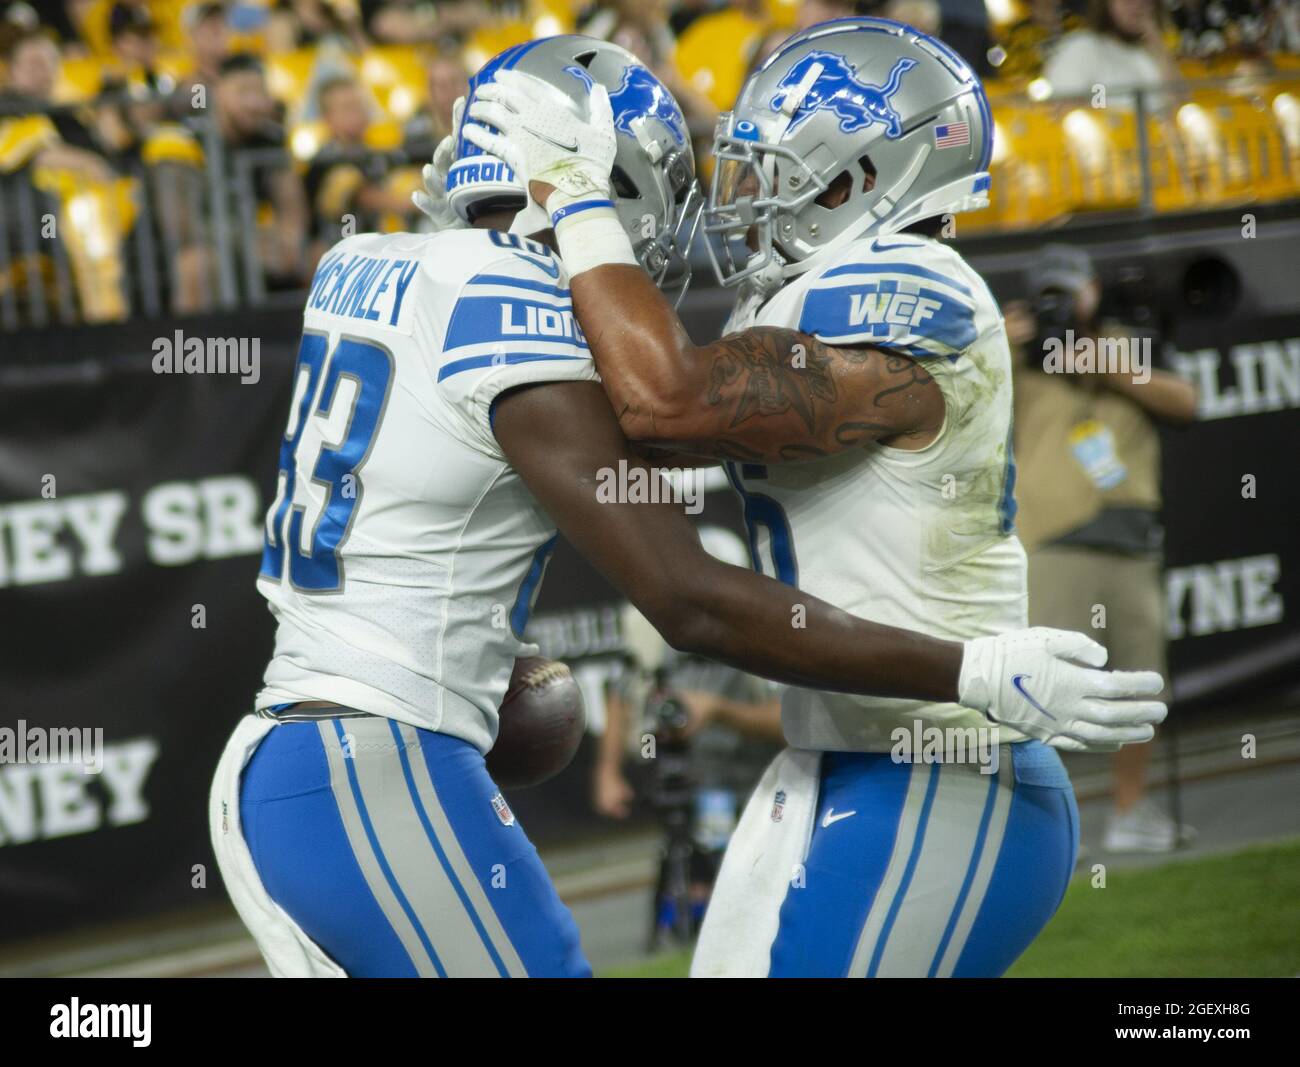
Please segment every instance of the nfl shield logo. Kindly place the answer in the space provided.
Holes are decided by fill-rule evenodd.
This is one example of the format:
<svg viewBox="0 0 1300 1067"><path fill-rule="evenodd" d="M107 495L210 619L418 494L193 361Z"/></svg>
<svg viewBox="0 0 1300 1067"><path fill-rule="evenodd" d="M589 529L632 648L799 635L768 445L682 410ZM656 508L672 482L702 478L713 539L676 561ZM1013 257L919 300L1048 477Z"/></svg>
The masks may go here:
<svg viewBox="0 0 1300 1067"><path fill-rule="evenodd" d="M778 789L775 794L773 807L771 813L771 820L775 823L782 821L784 808L786 800L786 791Z"/></svg>
<svg viewBox="0 0 1300 1067"><path fill-rule="evenodd" d="M491 804L497 816L504 826L512 826L515 822L515 818L502 794L499 792L491 798Z"/></svg>

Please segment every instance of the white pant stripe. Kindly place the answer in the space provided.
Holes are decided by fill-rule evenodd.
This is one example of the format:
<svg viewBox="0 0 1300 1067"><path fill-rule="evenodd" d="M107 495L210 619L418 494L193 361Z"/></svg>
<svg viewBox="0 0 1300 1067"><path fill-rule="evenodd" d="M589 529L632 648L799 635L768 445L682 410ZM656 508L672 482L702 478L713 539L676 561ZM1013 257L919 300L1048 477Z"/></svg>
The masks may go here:
<svg viewBox="0 0 1300 1067"><path fill-rule="evenodd" d="M420 977L437 977L437 969L388 882L370 845L352 789L343 752L332 721L323 720L317 723L330 770L331 787L352 851L375 900L407 953Z"/></svg>
<svg viewBox="0 0 1300 1067"><path fill-rule="evenodd" d="M1010 746L1003 746L1004 755L1001 762L1000 781L995 793L994 805L978 860L978 865L967 896L940 965L936 972L936 977L951 977L968 939L979 911L985 899L1001 850L1014 797L1014 773Z"/></svg>
<svg viewBox="0 0 1300 1067"><path fill-rule="evenodd" d="M501 924L463 850L446 813L439 801L425 761L418 747L418 733L414 727L403 724L399 728L403 738L416 743L416 748L410 750L412 773L418 796L435 834L481 923L511 977L528 977L523 963Z"/></svg>
<svg viewBox="0 0 1300 1067"><path fill-rule="evenodd" d="M910 768L907 793L899 820L893 848L886 872L858 939L848 972L848 977L865 977L892 904L900 888L915 842L924 801L931 777L939 769L931 765L915 765Z"/></svg>
<svg viewBox="0 0 1300 1067"><path fill-rule="evenodd" d="M354 764L362 795L378 842L393 874L446 973L466 977L496 977L500 974L447 872L429 840L414 799L411 795L388 719L357 720L348 724L348 732L357 735ZM408 761L422 761L418 738L404 739Z"/></svg>

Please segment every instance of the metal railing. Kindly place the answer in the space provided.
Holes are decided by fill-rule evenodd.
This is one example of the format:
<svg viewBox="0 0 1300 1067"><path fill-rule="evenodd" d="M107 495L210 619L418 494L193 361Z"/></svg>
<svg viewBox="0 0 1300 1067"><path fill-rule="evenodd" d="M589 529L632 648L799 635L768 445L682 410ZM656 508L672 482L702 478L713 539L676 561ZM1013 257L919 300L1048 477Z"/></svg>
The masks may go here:
<svg viewBox="0 0 1300 1067"><path fill-rule="evenodd" d="M997 132L992 170L991 208L963 219L962 231L1014 231L1059 225L1085 214L1107 213L1145 219L1164 214L1300 199L1300 76L1273 75L1213 79L1152 89L1110 93L1100 99L1086 96L1033 100L1026 96L996 98L993 105Z"/></svg>

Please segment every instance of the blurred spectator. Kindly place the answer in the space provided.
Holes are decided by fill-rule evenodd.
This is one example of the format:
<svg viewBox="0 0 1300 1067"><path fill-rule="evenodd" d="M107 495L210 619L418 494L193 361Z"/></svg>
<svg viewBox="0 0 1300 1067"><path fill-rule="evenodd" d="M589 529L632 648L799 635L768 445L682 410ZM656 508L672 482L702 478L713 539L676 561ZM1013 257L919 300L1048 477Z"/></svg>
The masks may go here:
<svg viewBox="0 0 1300 1067"><path fill-rule="evenodd" d="M978 0L937 0L939 9L939 27L935 35L965 59L977 74L985 76L993 72L988 56L993 43L986 4Z"/></svg>
<svg viewBox="0 0 1300 1067"><path fill-rule="evenodd" d="M1080 28L1082 22L1077 15L1064 9L1060 0L1030 0L1027 16L1011 25L1006 31L1001 42L1003 57L996 70L999 77L1018 79L1031 79L1041 76L1046 57L1056 48L1063 36Z"/></svg>
<svg viewBox="0 0 1300 1067"><path fill-rule="evenodd" d="M958 40L951 39L949 28L943 23L943 9L938 0L800 0L793 28L775 30L765 36L752 59L749 70L757 69L789 36L819 23L836 19L866 16L881 17L904 23L927 35L938 37L969 61L973 68L981 72L987 69L987 33L986 20L974 23L979 26L978 45L972 52L968 48L969 43L963 36L967 23L957 21L952 29Z"/></svg>
<svg viewBox="0 0 1300 1067"><path fill-rule="evenodd" d="M325 82L319 90L321 112L330 138L312 159L304 182L313 220L313 237L327 247L348 233L400 228L412 209L408 196L393 189L386 180L393 161L367 147L364 137L371 120L369 100L360 85L350 77L338 77ZM386 215L398 216L393 226L384 226Z"/></svg>
<svg viewBox="0 0 1300 1067"><path fill-rule="evenodd" d="M1027 280L1034 304L1009 303L1004 311L1008 335L1013 347L1017 531L1028 552L1029 623L1085 632L1109 649L1109 669L1166 671L1164 586L1161 573L1160 448L1155 422L1184 423L1195 418L1197 395L1191 383L1150 365L1150 344L1144 367L1140 365L1141 340L1121 324L1099 320L1102 290L1089 255L1070 245L1047 246ZM1144 799L1151 744L1125 747L1113 757L1114 796L1104 844L1109 851L1169 851L1191 834ZM1127 354L1127 367L1099 367L1047 359L1060 353L1081 354L1101 340L1119 342L1108 351Z"/></svg>
<svg viewBox="0 0 1300 1067"><path fill-rule="evenodd" d="M605 40L613 40L617 31L633 32L643 48L655 61L670 54L675 40L667 21L666 5L662 0L599 0L577 17L578 32ZM636 53L648 66L651 60L640 52Z"/></svg>
<svg viewBox="0 0 1300 1067"><path fill-rule="evenodd" d="M256 206L259 246L272 287L300 283L308 216L302 184L285 150L285 132L278 122L277 105L269 92L261 60L244 52L228 57L222 64L216 88L216 121L225 152L227 171L226 187L236 198L251 192ZM283 158L275 163L261 160L253 164L251 190L240 186L237 162L243 152L269 150L283 152Z"/></svg>
<svg viewBox="0 0 1300 1067"><path fill-rule="evenodd" d="M1192 58L1209 58L1221 55L1260 56L1271 50L1282 46L1281 36L1282 8L1287 5L1270 0L1168 0L1169 13L1178 35L1178 50L1181 56Z"/></svg>
<svg viewBox="0 0 1300 1067"><path fill-rule="evenodd" d="M687 56L693 56L694 69L689 65L681 67L695 89L708 95L715 107L724 110L731 107L747 73L753 68L756 54L762 50L770 34L771 18L764 0L731 0L726 4L717 6L693 19L682 32L675 58L680 65Z"/></svg>
<svg viewBox="0 0 1300 1067"><path fill-rule="evenodd" d="M221 66L230 53L229 31L224 3L205 2L188 9L185 14L184 21L188 36L189 54L193 62L193 70L179 82L173 95L170 110L172 116L179 119L205 109L208 105L221 71Z"/></svg>
<svg viewBox="0 0 1300 1067"><path fill-rule="evenodd" d="M1164 39L1164 14L1156 0L1092 0L1085 28L1067 34L1045 64L1044 75L1057 96L1091 95L1099 84L1108 92L1107 104L1127 102L1126 91L1137 89L1152 89L1176 83L1179 77L1173 54ZM1163 106L1164 94L1151 94L1148 99L1154 109Z"/></svg>
<svg viewBox="0 0 1300 1067"><path fill-rule="evenodd" d="M473 0L446 0L436 5L416 0L360 0L359 7L365 33L377 43L437 43L452 40L462 40L480 26L489 22L494 13L488 6Z"/></svg>
<svg viewBox="0 0 1300 1067"><path fill-rule="evenodd" d="M43 29L67 56L85 52L79 28L85 14L86 0L37 0L33 3L15 0L10 3L0 3L4 23L21 30Z"/></svg>
<svg viewBox="0 0 1300 1067"><path fill-rule="evenodd" d="M455 101L468 91L468 73L458 53L443 53L430 60L426 67L426 100L420 109L407 120L403 133L406 149L412 158L427 159L442 139L452 132L452 113Z"/></svg>
<svg viewBox="0 0 1300 1067"><path fill-rule="evenodd" d="M162 124L154 131L144 149L156 225L162 240L173 302L173 311L188 312L212 308L215 296L216 206L212 202L205 130L210 114L215 121L214 134L221 150L224 174L216 186L221 190L227 247L236 255L245 207L252 216L259 256L269 289L301 285L308 217L305 193L285 148L284 131L277 121L277 106L269 94L260 60L250 54L238 53L223 59L211 89L211 107L208 112L194 112L185 124ZM240 163L248 151L271 155L251 161L250 180L243 181Z"/></svg>
<svg viewBox="0 0 1300 1067"><path fill-rule="evenodd" d="M156 68L158 51L157 26L146 8L130 4L118 3L111 8L109 19L109 36L114 57L122 67L123 75L153 92L161 88Z"/></svg>
<svg viewBox="0 0 1300 1067"><path fill-rule="evenodd" d="M269 15L266 31L267 48L270 53L282 52L315 45L330 39L337 39L363 49L368 43L361 21L359 8L353 3L333 3L328 0L278 0Z"/></svg>
<svg viewBox="0 0 1300 1067"><path fill-rule="evenodd" d="M883 11L884 17L910 25L921 32L931 36L940 36L942 27L942 11L937 0L890 0L885 5Z"/></svg>
<svg viewBox="0 0 1300 1067"><path fill-rule="evenodd" d="M38 321L52 311L98 321L120 318L124 311L120 254L121 239L130 224L129 196L103 155L93 108L54 107L53 92L59 78L61 60L57 46L42 30L11 26L0 55L6 75L0 94L0 215L4 220L4 244L0 248L0 288L14 293L24 311ZM73 197L78 198L82 218L78 226L68 226L67 206Z"/></svg>
<svg viewBox="0 0 1300 1067"><path fill-rule="evenodd" d="M2 56L7 74L1 96L9 116L0 118L5 128L2 152L10 169L29 162L46 167L73 171L92 181L108 181L112 174L101 153L94 129L94 115L86 109L55 108L53 94L59 78L61 59L58 47L42 30L17 31L8 42ZM30 106L31 114L23 117L20 110Z"/></svg>

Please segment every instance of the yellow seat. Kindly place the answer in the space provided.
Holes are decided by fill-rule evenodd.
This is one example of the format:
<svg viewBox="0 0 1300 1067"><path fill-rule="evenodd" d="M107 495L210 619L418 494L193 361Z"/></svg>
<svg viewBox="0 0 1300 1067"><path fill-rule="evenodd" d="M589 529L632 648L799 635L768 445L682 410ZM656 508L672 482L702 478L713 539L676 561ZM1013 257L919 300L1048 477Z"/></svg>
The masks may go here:
<svg viewBox="0 0 1300 1067"><path fill-rule="evenodd" d="M316 56L314 48L303 48L292 52L280 53L266 57L266 72L270 94L292 108L300 105L308 88Z"/></svg>
<svg viewBox="0 0 1300 1067"><path fill-rule="evenodd" d="M745 78L750 55L769 26L734 9L729 9L696 19L679 38L673 61L679 72L694 88L707 96L717 108L728 111L733 105Z"/></svg>
<svg viewBox="0 0 1300 1067"><path fill-rule="evenodd" d="M403 133L401 123L391 118L388 118L373 122L368 126L364 136L365 143L368 147L377 151L390 151L399 147L403 140Z"/></svg>
<svg viewBox="0 0 1300 1067"><path fill-rule="evenodd" d="M793 29L796 22L799 4L798 0L765 0L765 6L770 27L774 29Z"/></svg>
<svg viewBox="0 0 1300 1067"><path fill-rule="evenodd" d="M462 54L466 67L470 70L476 70L501 51L532 39L533 35L529 24L520 19L509 19L494 23L477 30L468 40Z"/></svg>
<svg viewBox="0 0 1300 1067"><path fill-rule="evenodd" d="M405 120L420 106L426 95L425 79L428 51L415 46L405 45L390 45L370 48L359 58L358 73L360 80L372 94L379 105L394 119Z"/></svg>
<svg viewBox="0 0 1300 1067"><path fill-rule="evenodd" d="M54 100L59 103L80 103L91 99L100 91L105 67L104 61L98 57L87 56L66 59L62 62L54 90Z"/></svg>
<svg viewBox="0 0 1300 1067"><path fill-rule="evenodd" d="M541 37L574 32L576 25L576 17L581 7L567 0L529 0L527 7L527 17L534 37Z"/></svg>
<svg viewBox="0 0 1300 1067"><path fill-rule="evenodd" d="M1060 198L1053 193L1059 180L1055 172L1063 165L1064 151L1059 127L1038 109L1019 102L995 109L994 153L991 165L990 210L970 219L986 225L996 222L1000 228L1023 228L1043 225L1053 220L1061 213Z"/></svg>

